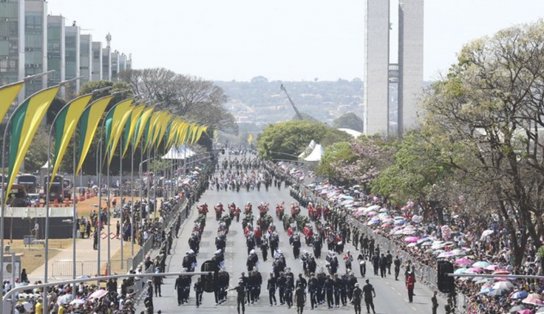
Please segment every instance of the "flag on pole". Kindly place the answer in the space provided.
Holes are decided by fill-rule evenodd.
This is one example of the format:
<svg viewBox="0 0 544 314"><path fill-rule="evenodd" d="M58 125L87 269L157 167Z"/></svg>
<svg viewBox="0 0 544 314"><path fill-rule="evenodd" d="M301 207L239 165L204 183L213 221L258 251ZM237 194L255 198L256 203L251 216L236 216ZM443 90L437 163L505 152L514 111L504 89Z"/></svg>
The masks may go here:
<svg viewBox="0 0 544 314"><path fill-rule="evenodd" d="M252 144L254 139L253 134L249 133L251 134L248 134L247 143L251 145Z"/></svg>
<svg viewBox="0 0 544 314"><path fill-rule="evenodd" d="M160 124L160 128L158 132L156 141L154 142L156 146L154 147L158 148L161 144L163 140L170 123L172 119L173 118L171 114L167 113L165 113L161 118Z"/></svg>
<svg viewBox="0 0 544 314"><path fill-rule="evenodd" d="M104 129L105 134L106 152L110 151L114 139L117 132L118 127L125 114L130 113L129 109L131 109L131 104L133 100L131 97L127 99L123 100L116 104L114 108L110 110L106 117L105 126L105 131Z"/></svg>
<svg viewBox="0 0 544 314"><path fill-rule="evenodd" d="M200 126L198 129L196 137L193 143L197 143L200 139L203 133L206 132L207 128L207 126Z"/></svg>
<svg viewBox="0 0 544 314"><path fill-rule="evenodd" d="M11 119L8 169L8 184L6 188L5 201L9 195L12 185L29 148L33 138L44 116L59 90L60 86L58 85L37 92L23 101L16 109L13 114Z"/></svg>
<svg viewBox="0 0 544 314"><path fill-rule="evenodd" d="M0 121L1 123L10 107L21 90L25 82L21 81L22 82L18 82L2 86L0 86Z"/></svg>
<svg viewBox="0 0 544 314"><path fill-rule="evenodd" d="M76 169L76 174L80 172L94 138L99 123L105 111L113 96L109 95L100 98L90 104L81 116L78 126L79 134L79 147L78 151L79 159Z"/></svg>
<svg viewBox="0 0 544 314"><path fill-rule="evenodd" d="M145 109L145 105L141 105L134 108L131 113L130 116L129 121L128 119L127 124L124 129L123 138L123 143L124 145L123 152L122 156L124 157L125 156L129 146L131 144L134 133L138 121Z"/></svg>
<svg viewBox="0 0 544 314"><path fill-rule="evenodd" d="M51 185L61 164L69 143L73 136L79 121L88 103L89 103L93 95L87 94L76 98L63 108L57 115L54 128L55 128L55 132L54 136L55 140L54 152L52 158L53 169L50 178L50 183Z"/></svg>
<svg viewBox="0 0 544 314"><path fill-rule="evenodd" d="M164 113L161 111L157 111L159 112L154 112L150 119L149 124L145 127L147 127L144 146L144 152L148 149L153 141L155 130L159 121L161 116Z"/></svg>
<svg viewBox="0 0 544 314"><path fill-rule="evenodd" d="M137 122L136 126L135 135L133 139L134 150L135 149L137 148L149 122L153 112L153 111L152 107L143 112Z"/></svg>
<svg viewBox="0 0 544 314"><path fill-rule="evenodd" d="M133 106L128 106L121 116L120 116L118 121L113 120L112 122L114 130L113 130L111 138L112 142L109 148L110 149L109 153L108 164L110 164L112 160L116 150L120 137L121 137L126 123L129 119L131 113L134 108Z"/></svg>

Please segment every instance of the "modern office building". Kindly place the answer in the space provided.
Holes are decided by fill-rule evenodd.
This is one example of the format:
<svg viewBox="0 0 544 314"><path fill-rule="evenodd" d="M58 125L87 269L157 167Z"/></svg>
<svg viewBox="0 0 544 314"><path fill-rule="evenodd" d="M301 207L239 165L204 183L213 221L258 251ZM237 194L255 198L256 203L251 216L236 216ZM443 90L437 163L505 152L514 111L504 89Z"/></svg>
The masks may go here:
<svg viewBox="0 0 544 314"><path fill-rule="evenodd" d="M423 0L399 0L399 85L398 116L399 130L405 130L414 128L417 124L418 104L423 86L423 67L424 13L424 5Z"/></svg>
<svg viewBox="0 0 544 314"><path fill-rule="evenodd" d="M92 79L93 81L97 80L101 80L103 79L102 68L103 70L102 63L102 43L100 42L93 41L92 44Z"/></svg>
<svg viewBox="0 0 544 314"><path fill-rule="evenodd" d="M106 42L106 47L102 49L102 79L105 80L111 81L112 79L111 55L111 35L108 33L106 37L107 43Z"/></svg>
<svg viewBox="0 0 544 314"><path fill-rule="evenodd" d="M47 2L40 0L25 0L25 72L25 76L41 73L48 71L47 36ZM45 74L43 77L26 82L25 87L25 94L28 96L38 91L47 87L47 82L48 78Z"/></svg>
<svg viewBox="0 0 544 314"><path fill-rule="evenodd" d="M365 64L364 69L364 107L363 117L365 134L378 134L387 135L388 131L389 107L388 101L389 95L388 88L389 76L388 72L389 62L389 30L390 26L389 22L390 8L389 0L365 0L365 25L364 40L365 44L364 55Z"/></svg>
<svg viewBox="0 0 544 314"><path fill-rule="evenodd" d="M80 34L80 55L79 59L80 65L80 75L81 77L80 82L81 87L86 83L92 80L92 69L93 71L92 62L92 36L89 34Z"/></svg>
<svg viewBox="0 0 544 314"><path fill-rule="evenodd" d="M21 80L23 79L25 72L25 39L24 35L25 19L25 10L24 1L16 0L8 0L6 1L0 1L0 85L3 85Z"/></svg>
<svg viewBox="0 0 544 314"><path fill-rule="evenodd" d="M417 126L418 98L422 91L423 77L423 15L424 0L399 0L399 36L392 41L398 42L398 63L391 63L390 58L390 5L389 0L365 0L365 13L364 98L363 111L365 134L369 135L376 134L387 136L401 136L405 131ZM398 93L392 96L391 92Z"/></svg>
<svg viewBox="0 0 544 314"><path fill-rule="evenodd" d="M80 34L81 30L74 20L71 26L66 25L65 18L59 15L47 15L47 0L0 0L0 86L22 80L26 77L38 74L35 78L27 80L24 86L24 91L18 98L19 103L26 97L44 88L57 84L62 81L79 78L63 86L59 95L71 98L78 94L82 84L95 80L118 80L121 72L131 68L132 60L127 55L116 50L112 53L111 40L111 34L106 35L107 44L92 41L92 35Z"/></svg>
<svg viewBox="0 0 544 314"><path fill-rule="evenodd" d="M53 70L53 72L47 75L48 82L48 86L56 85L65 80L65 18L62 16L47 15L47 70Z"/></svg>
<svg viewBox="0 0 544 314"><path fill-rule="evenodd" d="M66 26L65 31L65 79L68 80L76 78L80 76L80 29L75 23L71 26ZM73 96L77 95L79 93L80 83L80 79L77 79L70 84L67 88L67 94Z"/></svg>
<svg viewBox="0 0 544 314"><path fill-rule="evenodd" d="M111 53L111 80L114 81L115 81L119 80L119 59L120 55L118 51L116 49L115 51Z"/></svg>
<svg viewBox="0 0 544 314"><path fill-rule="evenodd" d="M120 73L121 73L127 70L127 57L123 52L119 57L119 69Z"/></svg>

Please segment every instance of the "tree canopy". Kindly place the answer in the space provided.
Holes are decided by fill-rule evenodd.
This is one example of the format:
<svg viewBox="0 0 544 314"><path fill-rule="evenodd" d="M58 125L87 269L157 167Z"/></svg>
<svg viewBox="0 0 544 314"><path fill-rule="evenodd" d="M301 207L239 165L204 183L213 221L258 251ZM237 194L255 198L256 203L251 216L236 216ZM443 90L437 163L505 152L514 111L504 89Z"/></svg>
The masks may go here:
<svg viewBox="0 0 544 314"><path fill-rule="evenodd" d="M156 102L155 105L158 109L165 109L174 114L186 117L189 120L208 125L226 132L237 133L238 129L233 115L227 111L223 104L226 102L227 98L222 89L212 82L196 77L178 74L170 70L162 68L150 68L152 69L134 70L130 70L122 73L121 78L129 84L136 93L141 95L148 99Z"/></svg>
<svg viewBox="0 0 544 314"><path fill-rule="evenodd" d="M337 142L348 141L351 137L344 132L336 130L322 123L313 121L300 120L277 123L270 125L264 129L258 140L257 145L258 151L261 156L268 159L284 159L295 160L300 153L305 149L312 140L326 147Z"/></svg>
<svg viewBox="0 0 544 314"><path fill-rule="evenodd" d="M347 128L352 129L356 131L363 132L364 129L363 120L353 112L348 112L335 119L331 125L335 128Z"/></svg>
<svg viewBox="0 0 544 314"><path fill-rule="evenodd" d="M512 255L514 266L520 266L529 243L540 246L544 237L544 140L544 60L544 22L540 21L534 24L512 27L501 31L493 36L478 39L465 45L458 55L458 60L449 70L446 76L432 85L422 99L423 116L420 130L409 133L397 143L384 146L393 147L390 160L379 158L381 165L372 167L354 167L356 163L369 159L356 153L355 140L351 142L353 152L357 155L356 162L347 163L346 169L352 167L351 171L338 171L338 175L359 181L357 169L366 171L372 191L396 202L405 202L411 198L441 223L443 209L452 214L468 215L486 222L491 216L500 221L509 230L508 235L513 250ZM376 152L376 142L358 143L368 152Z"/></svg>

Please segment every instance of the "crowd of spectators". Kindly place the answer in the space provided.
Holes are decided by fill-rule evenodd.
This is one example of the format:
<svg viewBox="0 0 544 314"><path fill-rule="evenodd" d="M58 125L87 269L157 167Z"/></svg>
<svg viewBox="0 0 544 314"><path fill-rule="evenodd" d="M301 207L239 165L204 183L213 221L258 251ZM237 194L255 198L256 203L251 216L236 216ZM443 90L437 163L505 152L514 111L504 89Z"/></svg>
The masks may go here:
<svg viewBox="0 0 544 314"><path fill-rule="evenodd" d="M286 163L274 164L270 163L266 166L277 176L287 178L291 181L295 194L306 203L311 202L329 207L335 215L339 215L348 223L353 224L371 237L380 238L398 253L410 259L412 263L418 264L434 273L431 277L436 279L437 260L448 260L456 266L456 270L464 266L455 264L457 259L464 257L471 262L484 261L492 268L472 269L469 263L465 268L471 268L466 273L475 273L492 274L498 271L504 274L527 275L537 275L542 273L540 258L537 255L537 248L529 238L521 267L514 267L514 255L509 232L516 232L509 229L497 218L491 215L482 216L473 214L444 212L440 223L438 216L425 211L420 207L411 202L402 207L395 207L379 196L366 194L357 186L345 187L335 186L325 181L308 185L303 184L303 171L295 165ZM529 313L535 313L541 302L537 300L535 304L522 303L522 299L513 297L519 295L536 294L541 297L544 287L544 280L509 278L505 276L497 280L510 280L514 286L510 289L493 293L493 289L484 290L483 284L492 285L495 281L481 278L471 278L463 277L455 280L456 292L448 296L453 304L464 313L486 313L490 314L507 313L515 306ZM422 239L428 238L433 241L440 241L442 251L462 250L462 255L440 257L439 253L420 243L405 242L406 235L390 232L394 225L369 223L371 218L364 215L356 215L356 210L373 205L384 208L390 217L401 217L414 228L413 236ZM353 202L346 203L339 195L345 195L353 198ZM432 287L436 288L436 282L429 282ZM519 291L523 293L513 295Z"/></svg>
<svg viewBox="0 0 544 314"><path fill-rule="evenodd" d="M179 187L177 195L159 202L153 198L135 202L135 206L123 201L118 204L112 203L111 214L112 219L115 212L119 212L119 222L114 229L117 237L122 237L127 241L131 241L132 231L132 221L134 221L134 239L141 247L148 239L153 238L155 250L148 252L143 260L128 272L132 274L163 272L167 255L172 244L173 238L179 231L179 227L183 218L181 205L186 201L189 209L196 202L202 193L206 190L210 174L215 166L205 163L198 164L183 180L183 185ZM139 293L145 286L145 282L151 283L155 277L146 279L141 276L119 280L111 279L98 285L94 281L83 282L75 285L67 284L60 284L48 287L48 313L104 313L111 314L134 313L134 303L138 301ZM15 294L13 304L14 308L13 313L44 313L43 297L45 288L35 288L21 291ZM90 216L78 218L78 228L81 238L88 238L96 243L100 228L104 228L108 220L107 208L99 213L93 211ZM15 283L15 287L30 285L25 269ZM12 286L9 280L5 280L3 286L3 294L11 290ZM31 284L42 284L40 280ZM82 277L90 278L91 274ZM158 211L154 210L158 204Z"/></svg>

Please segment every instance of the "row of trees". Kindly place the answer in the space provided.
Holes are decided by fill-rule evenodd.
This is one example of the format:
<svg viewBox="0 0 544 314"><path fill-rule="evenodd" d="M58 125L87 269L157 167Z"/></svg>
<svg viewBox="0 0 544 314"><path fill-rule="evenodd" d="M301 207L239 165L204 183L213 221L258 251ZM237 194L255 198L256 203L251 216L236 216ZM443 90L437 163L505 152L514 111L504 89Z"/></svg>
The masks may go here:
<svg viewBox="0 0 544 314"><path fill-rule="evenodd" d="M421 120L421 129L408 133L403 139L386 141L380 138L361 138L350 142L338 143L328 149L319 168L320 173L336 181L359 183L371 192L382 195L399 204L411 199L441 221L444 209L450 212L462 212L486 218L493 217L500 220L507 228L513 250L512 255L514 265L520 266L529 240L540 247L544 234L544 143L540 135L544 136L544 21L536 24L514 27L501 31L492 37L481 38L466 45L459 54L457 63L450 68L446 77L434 83L423 97L422 104L425 114Z"/></svg>

